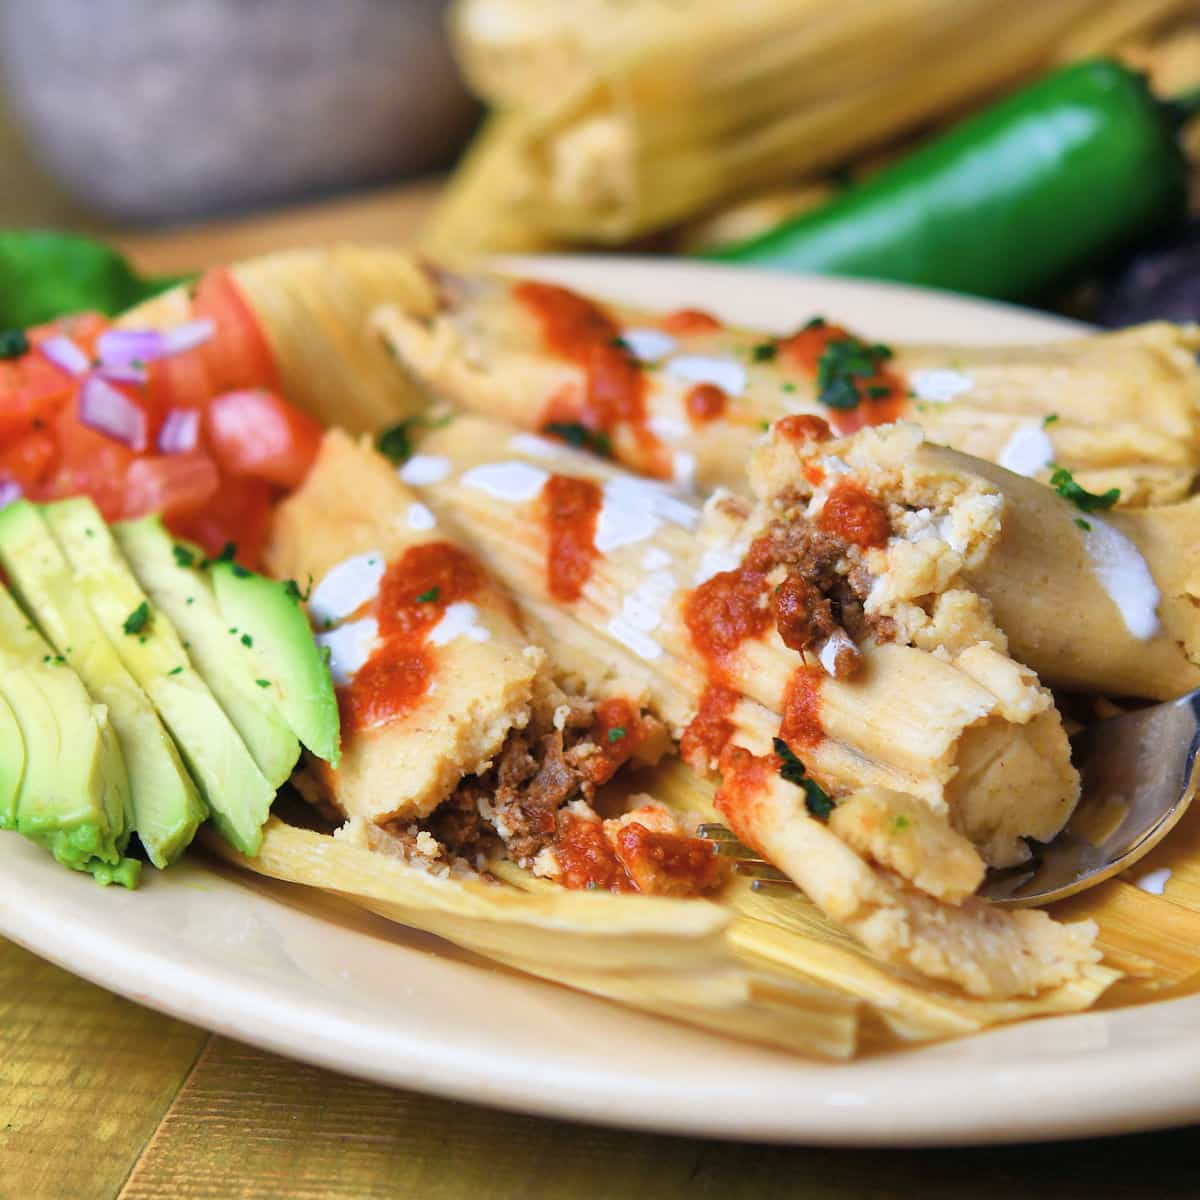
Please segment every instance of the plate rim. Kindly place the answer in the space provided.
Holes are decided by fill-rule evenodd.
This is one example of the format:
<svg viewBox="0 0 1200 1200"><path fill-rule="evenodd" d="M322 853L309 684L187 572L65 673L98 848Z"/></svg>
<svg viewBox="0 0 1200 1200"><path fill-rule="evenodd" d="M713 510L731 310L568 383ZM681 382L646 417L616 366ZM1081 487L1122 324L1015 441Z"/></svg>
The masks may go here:
<svg viewBox="0 0 1200 1200"><path fill-rule="evenodd" d="M655 1132L775 1143L862 1146L967 1145L1113 1134L1184 1124L1200 1117L1200 1035L1189 1043L1107 1049L1074 1058L1065 1076L1061 1060L1001 1067L969 1054L916 1071L940 1080L943 1090L930 1098L907 1082L903 1104L888 1095L890 1083L872 1100L849 1088L829 1087L801 1114L723 1111L715 1115L674 1103L668 1080L623 1080L618 1104L610 1089L580 1089L579 1080L553 1067L530 1088L502 1055L489 1063L455 1061L455 1046L396 1041L389 1057L367 1054L360 1032L310 999L306 1005L291 1006L278 990L235 963L224 963L219 989L207 990L208 971L123 941L120 927L94 931L83 922L61 927L21 880L43 874L15 836L0 843L0 933L22 947L95 984L182 1020L289 1057L385 1084L532 1115ZM735 281L782 296L812 289L846 303L886 301L994 318L1003 326L1028 328L1034 337L1051 338L1089 332L1085 324L997 302L895 284L835 277L796 276L713 264L623 256L505 256L499 266L612 294L650 271L662 279ZM305 911L287 900L289 885L234 879L235 886L299 913ZM1036 1023L1106 1022L1121 1009L1038 1019ZM1140 1005L1138 1013L1182 1006L1200 1013L1200 996ZM133 955L117 979L108 968L105 955L118 947ZM162 877L136 896L187 884L186 871ZM853 1070L795 1057L798 1073ZM987 1080L1008 1098L994 1098L981 1114L977 1093ZM192 856L191 868L229 878L228 869ZM914 1065L920 1049L893 1056ZM722 302L708 306L727 313L741 306ZM614 289L595 288L600 277L614 279ZM47 861L44 868L63 879L62 869ZM990 1037L986 1032L963 1039L963 1045ZM1020 1070L1019 1088L1006 1074Z"/></svg>

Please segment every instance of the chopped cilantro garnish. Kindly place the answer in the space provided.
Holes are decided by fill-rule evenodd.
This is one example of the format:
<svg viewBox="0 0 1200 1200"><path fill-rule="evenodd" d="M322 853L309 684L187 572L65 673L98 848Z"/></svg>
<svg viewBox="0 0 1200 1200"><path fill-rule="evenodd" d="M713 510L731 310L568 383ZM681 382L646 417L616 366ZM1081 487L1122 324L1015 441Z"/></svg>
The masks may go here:
<svg viewBox="0 0 1200 1200"><path fill-rule="evenodd" d="M416 603L432 603L438 601L440 594L440 587L435 586L414 597Z"/></svg>
<svg viewBox="0 0 1200 1200"><path fill-rule="evenodd" d="M623 739L627 736L627 732L625 728L621 727L612 727L607 732L607 739L610 744L614 743Z"/></svg>
<svg viewBox="0 0 1200 1200"><path fill-rule="evenodd" d="M1045 416L1042 423L1044 427L1051 425L1059 420L1059 415L1056 413L1052 413Z"/></svg>
<svg viewBox="0 0 1200 1200"><path fill-rule="evenodd" d="M205 569L216 563L231 562L234 560L237 550L236 543L232 542L226 542L218 555L210 559L205 559L199 564L201 569Z"/></svg>
<svg viewBox="0 0 1200 1200"><path fill-rule="evenodd" d="M1119 498L1121 489L1114 487L1101 494L1089 492L1075 481L1070 471L1056 466L1050 478L1050 485L1064 498L1075 504L1081 511L1089 513L1111 508Z"/></svg>
<svg viewBox="0 0 1200 1200"><path fill-rule="evenodd" d="M893 833L901 832L910 827L911 822L907 816L900 814L895 817L892 826Z"/></svg>
<svg viewBox="0 0 1200 1200"><path fill-rule="evenodd" d="M763 432L769 432L771 428L771 422L767 420L760 421L760 426Z"/></svg>
<svg viewBox="0 0 1200 1200"><path fill-rule="evenodd" d="M781 761L779 772L784 780L803 788L806 798L805 802L807 810L812 817L823 820L827 818L834 808L834 803L827 793L813 780L807 776L806 769L803 764L781 738L775 737L773 741L774 751Z"/></svg>
<svg viewBox="0 0 1200 1200"><path fill-rule="evenodd" d="M610 344L615 348L619 349L628 354L632 354L631 348L627 341L622 336L617 336L612 339Z"/></svg>
<svg viewBox="0 0 1200 1200"><path fill-rule="evenodd" d="M176 564L181 568L188 568L194 565L195 559L195 555L193 551L187 547L179 544L174 544L172 550Z"/></svg>
<svg viewBox="0 0 1200 1200"><path fill-rule="evenodd" d="M125 620L123 624L123 629L126 635L135 635L140 634L150 620L150 611L147 601L142 601Z"/></svg>
<svg viewBox="0 0 1200 1200"><path fill-rule="evenodd" d="M801 328L807 330L822 328L828 323L823 316L814 316Z"/></svg>
<svg viewBox="0 0 1200 1200"><path fill-rule="evenodd" d="M793 393L797 390L795 384L791 382L784 382L782 389L785 393Z"/></svg>
<svg viewBox="0 0 1200 1200"><path fill-rule="evenodd" d="M29 351L30 345L27 336L22 329L0 329L0 359L14 359L22 356Z"/></svg>
<svg viewBox="0 0 1200 1200"><path fill-rule="evenodd" d="M284 582L285 593L298 602L306 602L311 594L313 586L313 577L309 575L306 589L302 592L294 579L289 579Z"/></svg>
<svg viewBox="0 0 1200 1200"><path fill-rule="evenodd" d="M608 458L612 456L611 438L605 431L594 431L579 423L559 422L551 422L543 426L542 433L558 438L574 448L591 451L601 457Z"/></svg>
<svg viewBox="0 0 1200 1200"><path fill-rule="evenodd" d="M233 575L239 578L248 578L252 573L246 568L240 564L234 563L231 568Z"/></svg>
<svg viewBox="0 0 1200 1200"><path fill-rule="evenodd" d="M270 686L270 681L266 679L256 679L255 684L261 688L266 688Z"/></svg>
<svg viewBox="0 0 1200 1200"><path fill-rule="evenodd" d="M863 398L859 388L859 382L878 374L880 363L892 355L890 348L881 344L868 345L856 338L850 336L829 341L818 360L817 375L818 401L828 407L839 410L849 410L857 407ZM875 388L868 388L868 395L879 398Z"/></svg>
<svg viewBox="0 0 1200 1200"><path fill-rule="evenodd" d="M251 635L247 634L242 634L240 638L241 643L247 647L253 647L253 639Z"/></svg>
<svg viewBox="0 0 1200 1200"><path fill-rule="evenodd" d="M391 462L398 465L406 462L412 453L411 432L422 418L414 417L402 421L384 430L376 438L376 448Z"/></svg>
<svg viewBox="0 0 1200 1200"><path fill-rule="evenodd" d="M772 342L763 342L753 346L751 350L751 359L755 362L765 362L773 360L778 355L778 347L776 343Z"/></svg>
<svg viewBox="0 0 1200 1200"><path fill-rule="evenodd" d="M183 666L177 666L167 673L172 676L179 675L184 670Z"/></svg>
<svg viewBox="0 0 1200 1200"><path fill-rule="evenodd" d="M1092 528L1091 523L1082 518L1075 518L1074 523L1078 527L1086 532L1090 532Z"/></svg>

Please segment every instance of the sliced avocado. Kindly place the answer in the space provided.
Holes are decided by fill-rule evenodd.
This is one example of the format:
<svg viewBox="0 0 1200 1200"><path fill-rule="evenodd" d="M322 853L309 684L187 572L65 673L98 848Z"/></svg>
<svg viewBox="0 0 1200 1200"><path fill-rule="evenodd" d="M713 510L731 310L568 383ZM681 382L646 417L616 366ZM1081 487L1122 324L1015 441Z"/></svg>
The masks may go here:
<svg viewBox="0 0 1200 1200"><path fill-rule="evenodd" d="M123 757L103 706L94 704L76 673L56 657L5 588L0 588L0 705L16 723L21 765L15 808L2 823L40 843L67 867L90 872L102 883L120 882L130 887L135 886L141 864L122 856L131 832L130 791ZM15 748L7 729L0 744L6 757ZM5 761L6 781L11 770Z"/></svg>
<svg viewBox="0 0 1200 1200"><path fill-rule="evenodd" d="M0 510L0 562L26 612L33 617L64 663L71 665L95 701L105 706L118 738L128 774L136 832L154 866L165 867L183 852L206 814L197 790L147 695L129 673L101 629L80 590L70 566L36 506L20 500Z"/></svg>
<svg viewBox="0 0 1200 1200"><path fill-rule="evenodd" d="M0 829L16 828L17 798L25 764L25 753L24 740L18 723L7 701L0 698Z"/></svg>
<svg viewBox="0 0 1200 1200"><path fill-rule="evenodd" d="M243 652L250 659L257 678L264 679L292 730L311 753L335 766L340 758L340 721L332 679L325 659L316 644L305 613L296 594L284 584L256 574L230 561L214 561L209 568L218 608L227 625L230 652Z"/></svg>
<svg viewBox="0 0 1200 1200"><path fill-rule="evenodd" d="M172 538L157 515L117 524L110 529L137 579L153 605L167 617L186 644L192 663L232 721L264 776L275 789L288 779L300 754L299 742L279 710L274 690L261 686L248 655L230 653L228 625L219 612L207 572L197 569L204 556L199 549Z"/></svg>
<svg viewBox="0 0 1200 1200"><path fill-rule="evenodd" d="M74 570L76 584L125 667L145 691L176 744L211 811L214 823L230 844L249 856L257 853L276 790L262 774L229 717L192 664L187 650L164 612L151 606L94 504L87 498L75 498L47 505L43 510L45 520Z"/></svg>

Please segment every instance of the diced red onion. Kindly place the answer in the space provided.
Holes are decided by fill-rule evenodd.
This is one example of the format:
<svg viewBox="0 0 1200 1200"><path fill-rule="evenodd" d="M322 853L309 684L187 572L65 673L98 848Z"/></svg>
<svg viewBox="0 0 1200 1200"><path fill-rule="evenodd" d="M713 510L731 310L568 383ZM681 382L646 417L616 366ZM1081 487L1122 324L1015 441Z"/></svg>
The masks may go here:
<svg viewBox="0 0 1200 1200"><path fill-rule="evenodd" d="M211 318L200 318L176 326L165 331L163 335L167 354L182 353L193 349L210 339L215 334L215 324Z"/></svg>
<svg viewBox="0 0 1200 1200"><path fill-rule="evenodd" d="M55 335L42 342L39 347L40 352L52 363L73 376L80 377L87 373L92 365L83 349L67 335Z"/></svg>
<svg viewBox="0 0 1200 1200"><path fill-rule="evenodd" d="M79 393L78 412L80 421L91 428L110 437L137 452L145 451L147 444L147 421L144 411L126 396L94 373L85 380Z"/></svg>
<svg viewBox="0 0 1200 1200"><path fill-rule="evenodd" d="M158 436L158 450L164 454L173 454L186 453L195 449L198 443L200 419L199 409L172 409L167 412Z"/></svg>
<svg viewBox="0 0 1200 1200"><path fill-rule="evenodd" d="M102 364L94 369L94 373L111 382L119 383L142 384L148 380L148 371L142 366L131 362L127 364Z"/></svg>
<svg viewBox="0 0 1200 1200"><path fill-rule="evenodd" d="M18 482L10 480L0 480L0 511L23 496L23 490Z"/></svg>
<svg viewBox="0 0 1200 1200"><path fill-rule="evenodd" d="M108 329L98 337L96 346L99 359L107 368L153 361L162 357L166 351L163 332L156 330Z"/></svg>
<svg viewBox="0 0 1200 1200"><path fill-rule="evenodd" d="M193 349L210 338L215 331L214 322L207 317L181 324L166 330L110 329L101 334L97 341L97 349L100 360L106 367L148 363Z"/></svg>

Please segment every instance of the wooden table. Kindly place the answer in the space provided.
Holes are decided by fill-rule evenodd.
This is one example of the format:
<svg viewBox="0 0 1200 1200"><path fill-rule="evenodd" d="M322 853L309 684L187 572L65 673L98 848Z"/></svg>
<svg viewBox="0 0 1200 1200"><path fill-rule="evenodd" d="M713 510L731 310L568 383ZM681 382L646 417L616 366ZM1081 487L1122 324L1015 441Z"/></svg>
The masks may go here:
<svg viewBox="0 0 1200 1200"><path fill-rule="evenodd" d="M807 1200L883 1200L890 1197L1002 1200L1033 1194L1068 1198L1197 1196L1200 1192L1200 1151L1196 1130L1060 1145L944 1151L867 1151L767 1147L616 1132L518 1116L362 1083L237 1044L115 997L0 939L0 1200L124 1200L286 1197L290 1200L365 1200L372 1197L417 1196L430 1200L502 1197L723 1197L803 1197ZM428 208L434 189L419 185L279 215L166 234L114 235L144 269L170 271L317 240L405 241ZM0 121L0 153L9 190L0 196L0 222L90 225L25 162Z"/></svg>

